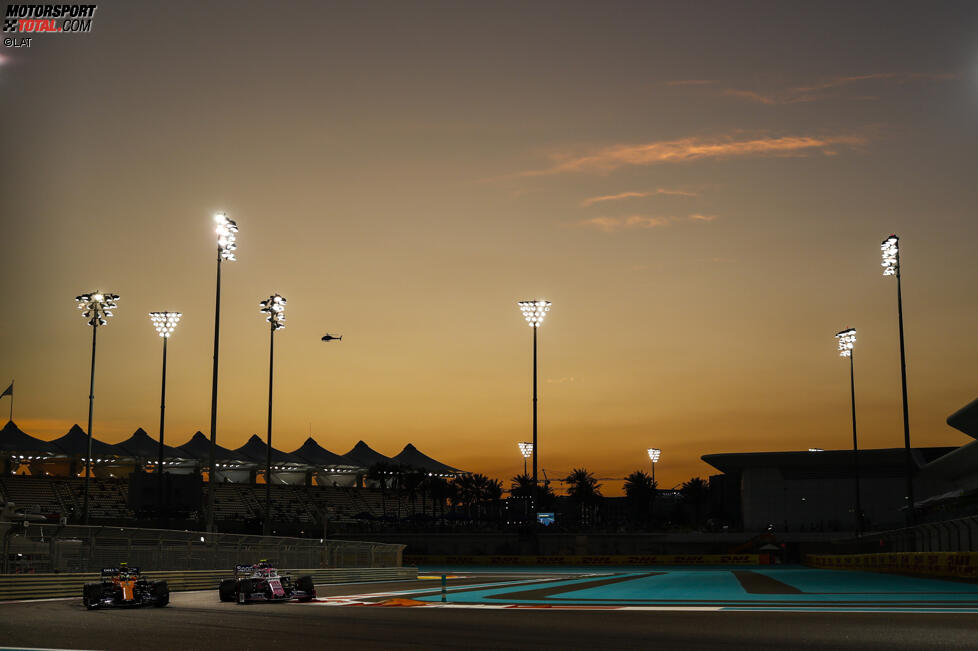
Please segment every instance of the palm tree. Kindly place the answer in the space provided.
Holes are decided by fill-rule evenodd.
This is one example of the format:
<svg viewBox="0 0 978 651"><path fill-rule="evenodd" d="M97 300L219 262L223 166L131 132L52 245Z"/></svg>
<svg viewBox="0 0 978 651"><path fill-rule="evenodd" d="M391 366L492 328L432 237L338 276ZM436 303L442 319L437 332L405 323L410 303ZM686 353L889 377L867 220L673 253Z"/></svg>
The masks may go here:
<svg viewBox="0 0 978 651"><path fill-rule="evenodd" d="M694 510L694 523L699 524L700 518L700 508L709 499L709 486L706 481L698 477L694 477L682 485L680 492L684 500L692 505Z"/></svg>
<svg viewBox="0 0 978 651"><path fill-rule="evenodd" d="M602 497L600 486L592 473L583 468L576 468L563 480L568 486L568 495L572 501L579 505L581 524L589 523L593 515L593 508Z"/></svg>
<svg viewBox="0 0 978 651"><path fill-rule="evenodd" d="M400 480L399 483L402 487L405 494L411 502L412 509L412 515L417 513L416 505L418 493L423 491L422 486L426 478L426 474L420 469L408 466L402 466L399 475Z"/></svg>
<svg viewBox="0 0 978 651"><path fill-rule="evenodd" d="M369 468L366 475L366 479L379 483L382 496L382 505L383 515L387 516L387 505L386 500L388 487L392 481L394 467L390 464L386 462L378 462Z"/></svg>
<svg viewBox="0 0 978 651"><path fill-rule="evenodd" d="M627 500L632 506L632 510L640 521L644 522L648 521L652 511L657 487L657 483L645 472L639 470L632 473L625 478L624 490Z"/></svg>

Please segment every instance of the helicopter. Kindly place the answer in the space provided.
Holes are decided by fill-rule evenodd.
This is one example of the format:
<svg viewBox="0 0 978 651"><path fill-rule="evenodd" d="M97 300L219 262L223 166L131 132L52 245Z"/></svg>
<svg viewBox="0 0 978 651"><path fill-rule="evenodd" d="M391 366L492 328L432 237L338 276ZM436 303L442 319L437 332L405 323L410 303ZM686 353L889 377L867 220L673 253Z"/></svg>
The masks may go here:
<svg viewBox="0 0 978 651"><path fill-rule="evenodd" d="M327 334L321 338L322 341L327 342L338 340L336 341L342 340L342 335L333 335L329 333L325 333Z"/></svg>

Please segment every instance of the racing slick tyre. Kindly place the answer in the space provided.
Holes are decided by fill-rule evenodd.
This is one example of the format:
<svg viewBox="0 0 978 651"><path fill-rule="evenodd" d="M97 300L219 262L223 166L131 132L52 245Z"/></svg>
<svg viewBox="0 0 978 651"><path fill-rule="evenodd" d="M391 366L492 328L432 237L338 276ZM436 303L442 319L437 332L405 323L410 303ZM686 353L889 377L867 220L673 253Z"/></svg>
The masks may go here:
<svg viewBox="0 0 978 651"><path fill-rule="evenodd" d="M238 583L236 594L236 601L240 604L247 604L251 593L254 591L253 579L241 579Z"/></svg>
<svg viewBox="0 0 978 651"><path fill-rule="evenodd" d="M152 602L154 607L165 607L169 602L169 595L170 595L167 582L164 580L153 582L150 587L153 598Z"/></svg>
<svg viewBox="0 0 978 651"><path fill-rule="evenodd" d="M304 592L306 596L298 598L301 601L308 601L312 600L315 593L315 588L311 574L298 577L295 586L298 591Z"/></svg>
<svg viewBox="0 0 978 651"><path fill-rule="evenodd" d="M236 583L235 579L223 579L219 586L219 596L221 602L233 602L236 598Z"/></svg>
<svg viewBox="0 0 978 651"><path fill-rule="evenodd" d="M96 609L100 606L102 594L102 583L89 583L84 585L83 590L83 603L88 610Z"/></svg>

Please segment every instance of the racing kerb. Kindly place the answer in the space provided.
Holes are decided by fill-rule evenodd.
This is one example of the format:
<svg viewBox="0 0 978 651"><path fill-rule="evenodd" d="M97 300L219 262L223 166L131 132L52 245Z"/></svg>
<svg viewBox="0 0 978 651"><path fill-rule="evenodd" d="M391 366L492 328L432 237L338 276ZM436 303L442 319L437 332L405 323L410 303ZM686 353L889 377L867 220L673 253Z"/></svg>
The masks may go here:
<svg viewBox="0 0 978 651"><path fill-rule="evenodd" d="M281 568L359 569L370 568L400 568L404 545L384 543L295 538L251 536L182 531L108 527L90 527L27 523L0 523L1 574L53 573L91 573L125 562L152 574L177 570L184 572L207 570L229 573L238 564L251 564L263 558Z"/></svg>

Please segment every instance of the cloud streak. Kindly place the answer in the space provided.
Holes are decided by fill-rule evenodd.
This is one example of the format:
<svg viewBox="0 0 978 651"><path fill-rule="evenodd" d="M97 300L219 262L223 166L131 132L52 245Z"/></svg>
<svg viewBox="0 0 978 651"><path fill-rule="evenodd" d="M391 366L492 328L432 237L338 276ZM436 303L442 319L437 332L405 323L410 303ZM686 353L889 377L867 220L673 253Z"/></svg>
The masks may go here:
<svg viewBox="0 0 978 651"><path fill-rule="evenodd" d="M528 177L568 173L592 172L607 173L626 166L643 166L672 163L684 163L707 159L725 159L739 157L766 156L805 156L814 152L833 153L838 145L856 147L867 143L867 137L854 135L836 135L832 136L802 136L762 137L750 139L736 139L732 137L713 139L692 137L669 141L662 141L639 144L622 144L606 147L583 155L553 156L554 164L548 168L521 172L520 176Z"/></svg>
<svg viewBox="0 0 978 651"><path fill-rule="evenodd" d="M582 220L577 224L582 227L591 228L610 233L626 230L647 229L666 227L674 223L683 222L711 222L718 218L714 215L691 214L684 217L672 216L656 216L634 215L623 217L616 217L602 216Z"/></svg>
<svg viewBox="0 0 978 651"><path fill-rule="evenodd" d="M780 105L813 102L824 98L829 92L843 87L875 81L890 82L900 84L916 81L947 81L960 78L960 74L952 73L874 73L870 74L834 77L812 85L795 87L763 93L747 90L730 88L723 91L723 95L767 105Z"/></svg>
<svg viewBox="0 0 978 651"><path fill-rule="evenodd" d="M631 191L610 195L605 195L588 198L582 201L581 205L585 207L590 206L596 203L633 198L639 198L660 195L670 195L690 197L697 196L696 193L685 191L664 189L660 188L653 191Z"/></svg>

